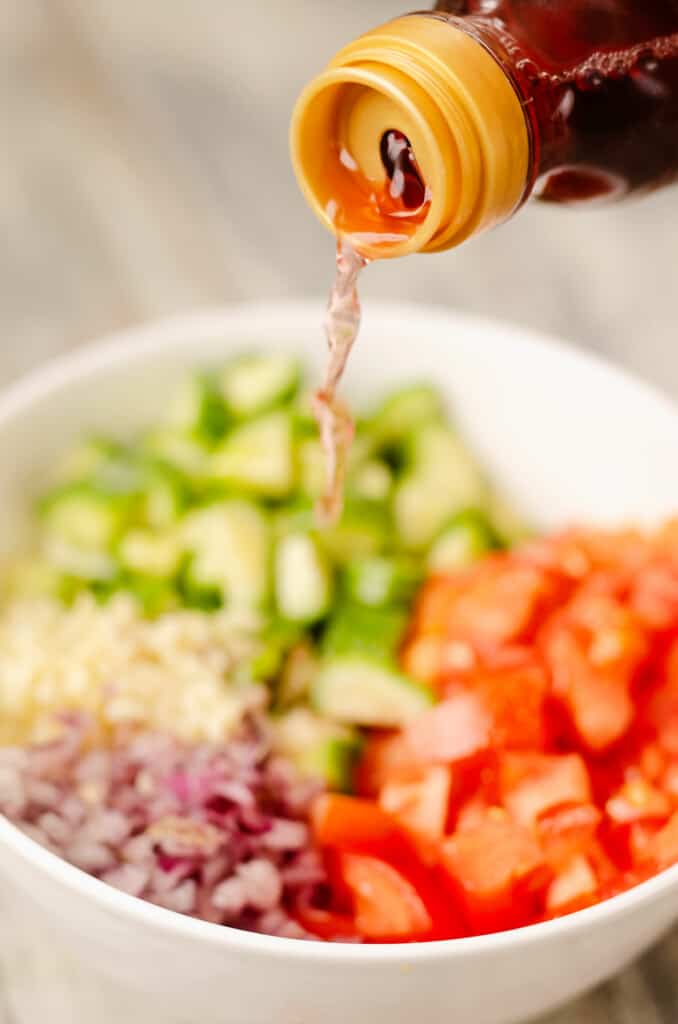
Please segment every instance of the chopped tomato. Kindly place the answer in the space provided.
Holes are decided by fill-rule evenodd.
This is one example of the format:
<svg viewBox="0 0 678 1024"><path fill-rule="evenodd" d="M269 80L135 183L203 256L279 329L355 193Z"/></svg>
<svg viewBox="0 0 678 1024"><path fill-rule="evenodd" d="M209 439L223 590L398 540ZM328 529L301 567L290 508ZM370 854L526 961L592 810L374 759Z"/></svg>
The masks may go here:
<svg viewBox="0 0 678 1024"><path fill-rule="evenodd" d="M500 761L500 787L504 805L515 820L526 826L534 825L541 816L555 808L568 805L589 804L592 798L589 774L582 757L576 754L557 755L505 753Z"/></svg>
<svg viewBox="0 0 678 1024"><path fill-rule="evenodd" d="M328 941L345 940L359 937L359 933L356 923L351 915L338 913L330 910L315 907L309 904L299 904L293 911L294 917L305 930L321 939Z"/></svg>
<svg viewBox="0 0 678 1024"><path fill-rule="evenodd" d="M548 682L543 666L533 657L522 657L519 661L514 655L514 660L508 660L503 664L498 661L471 674L466 685L478 696L491 719L492 743L497 748L519 749L542 748L544 741L544 704L548 688Z"/></svg>
<svg viewBox="0 0 678 1024"><path fill-rule="evenodd" d="M560 807L541 816L537 826L537 834L549 864L559 869L577 855L586 854L591 848L598 828L602 819L602 814L598 808L592 804L578 804L573 806Z"/></svg>
<svg viewBox="0 0 678 1024"><path fill-rule="evenodd" d="M666 794L642 778L638 778L627 782L607 801L605 809L608 816L616 825L628 825L643 821L660 821L669 817L672 810L671 802Z"/></svg>
<svg viewBox="0 0 678 1024"><path fill-rule="evenodd" d="M634 584L630 599L630 605L636 615L648 628L659 631L678 628L678 566L661 562L647 567L637 578Z"/></svg>
<svg viewBox="0 0 678 1024"><path fill-rule="evenodd" d="M369 940L376 941L413 940L425 938L432 932L433 922L424 902L414 886L391 865L375 857L346 853L341 855L340 868L343 880L353 899L355 924L359 934Z"/></svg>
<svg viewBox="0 0 678 1024"><path fill-rule="evenodd" d="M403 782L416 780L420 777L422 766L406 741L402 733L376 733L369 737L357 767L355 789L361 796L376 797L384 785L391 781Z"/></svg>
<svg viewBox="0 0 678 1024"><path fill-rule="evenodd" d="M546 893L546 909L548 914L552 916L568 913L584 908L594 902L598 891L598 883L595 873L588 860L583 856L576 856L569 863L552 881Z"/></svg>
<svg viewBox="0 0 678 1024"><path fill-rule="evenodd" d="M510 820L504 811L491 809L482 823L473 828L457 832L442 844L442 861L453 883L459 888L462 902L468 922L474 932L479 933L517 926L530 917L530 898L536 892L545 888L550 878L550 872L539 845L528 830Z"/></svg>
<svg viewBox="0 0 678 1024"><path fill-rule="evenodd" d="M447 766L434 766L427 769L419 780L412 782L389 782L382 788L379 800L381 807L417 838L423 840L425 844L435 844L443 838L448 817L452 785L451 772Z"/></svg>
<svg viewBox="0 0 678 1024"><path fill-rule="evenodd" d="M491 735L491 718L476 694L466 691L460 691L414 719L404 728L403 737L413 756L420 764L435 763L452 764L476 756L489 748Z"/></svg>
<svg viewBox="0 0 678 1024"><path fill-rule="evenodd" d="M648 856L661 868L665 868L678 862L678 812L673 815L669 821L654 837L649 845Z"/></svg>
<svg viewBox="0 0 678 1024"><path fill-rule="evenodd" d="M396 821L373 801L339 794L322 794L314 803L312 814L312 826L315 839L320 846L340 850L349 850L373 852L389 848L402 833Z"/></svg>
<svg viewBox="0 0 678 1024"><path fill-rule="evenodd" d="M543 639L544 653L551 672L552 685L555 696L562 700L570 713L574 727L581 741L593 751L602 751L623 737L633 721L634 708L630 693L632 678L627 668L593 663L589 660L588 644L569 622L565 615L550 622Z"/></svg>

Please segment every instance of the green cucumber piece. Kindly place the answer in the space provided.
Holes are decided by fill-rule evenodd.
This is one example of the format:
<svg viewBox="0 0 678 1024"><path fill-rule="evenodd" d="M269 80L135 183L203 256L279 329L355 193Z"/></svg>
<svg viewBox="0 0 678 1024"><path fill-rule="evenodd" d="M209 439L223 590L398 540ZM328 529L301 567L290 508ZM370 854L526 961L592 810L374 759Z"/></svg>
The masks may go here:
<svg viewBox="0 0 678 1024"><path fill-rule="evenodd" d="M47 536L75 549L100 552L108 550L130 522L134 513L136 503L126 494L108 494L85 482L63 486L47 496L41 501L39 508L43 526Z"/></svg>
<svg viewBox="0 0 678 1024"><path fill-rule="evenodd" d="M467 567L498 546L496 536L487 518L480 510L468 509L458 514L442 532L431 547L427 559L427 566L430 572L453 572Z"/></svg>
<svg viewBox="0 0 678 1024"><path fill-rule="evenodd" d="M194 436L208 445L218 441L224 436L229 424L229 416L220 390L219 383L212 374L197 373L188 378L170 410L168 425L180 432Z"/></svg>
<svg viewBox="0 0 678 1024"><path fill-rule="evenodd" d="M234 499L193 511L186 517L181 528L183 547L191 556L184 583L188 591L199 603L202 595L208 607L213 607L216 593L224 604L240 607L254 607L263 604L269 594L270 528L267 517L255 504L242 500Z"/></svg>
<svg viewBox="0 0 678 1024"><path fill-rule="evenodd" d="M387 507L370 502L347 501L340 520L336 525L322 529L319 533L319 540L330 558L337 564L341 565L357 557L367 557L380 554L388 547L392 536L392 527Z"/></svg>
<svg viewBox="0 0 678 1024"><path fill-rule="evenodd" d="M331 604L333 585L332 574L326 557L313 536L307 533L293 532L282 538L276 546L274 565L275 594L278 612L285 619L293 622L306 623L316 622L325 616Z"/></svg>
<svg viewBox="0 0 678 1024"><path fill-rule="evenodd" d="M297 708L280 717L274 724L274 743L282 754L290 759L303 774L322 779L331 790L349 792L352 788L354 769L362 748L362 739L357 731L329 721L305 708Z"/></svg>
<svg viewBox="0 0 678 1024"><path fill-rule="evenodd" d="M424 383L407 386L389 395L372 416L368 418L364 425L365 432L371 439L376 449L390 448L404 441L411 433L430 421L440 420L444 411L443 403L440 393L433 387Z"/></svg>
<svg viewBox="0 0 678 1024"><path fill-rule="evenodd" d="M422 570L417 560L404 556L375 556L368 558L351 560L345 567L343 580L346 594L349 599L363 605L376 608L409 603L422 578Z"/></svg>
<svg viewBox="0 0 678 1024"><path fill-rule="evenodd" d="M487 495L485 483L475 463L455 433L443 425L430 424L412 437L410 444L410 468L397 486L394 494L393 509L396 531L404 547L409 550L420 551L427 547L454 514L470 506L482 505Z"/></svg>
<svg viewBox="0 0 678 1024"><path fill-rule="evenodd" d="M142 441L144 451L151 456L160 459L183 475L193 480L200 480L207 475L210 453L208 447L198 439L176 429L166 428L150 432Z"/></svg>
<svg viewBox="0 0 678 1024"><path fill-rule="evenodd" d="M297 391L301 377L300 365L296 358L285 355L254 355L241 356L229 363L221 374L220 383L221 393L229 411L238 418L252 417L291 399Z"/></svg>
<svg viewBox="0 0 678 1024"><path fill-rule="evenodd" d="M388 664L364 657L347 656L342 658L328 659L322 667L314 683L312 694L313 704L318 712L337 721L358 726L380 728L399 728L428 708L434 701L433 693L427 688L413 681Z"/></svg>
<svg viewBox="0 0 678 1024"><path fill-rule="evenodd" d="M382 502L389 498L393 485L393 473L390 467L385 461L378 459L370 459L358 467L347 483L347 491L361 501Z"/></svg>
<svg viewBox="0 0 678 1024"><path fill-rule="evenodd" d="M140 529L134 529L125 533L118 546L118 556L120 563L125 571L146 576L169 579L174 577L178 571L184 556L184 552L180 537L172 532L163 532Z"/></svg>
<svg viewBox="0 0 678 1024"><path fill-rule="evenodd" d="M63 484L72 484L90 478L102 464L109 460L119 453L120 445L105 439L97 438L91 438L78 444L66 454L57 467L55 478Z"/></svg>
<svg viewBox="0 0 678 1024"><path fill-rule="evenodd" d="M295 474L291 417L286 411L276 411L246 423L232 431L214 453L210 462L210 475L225 485L266 498L282 498L289 494L294 485Z"/></svg>
<svg viewBox="0 0 678 1024"><path fill-rule="evenodd" d="M395 659L407 626L407 613L403 610L391 608L372 608L359 605L343 604L335 610L325 630L322 640L322 652L325 657L339 657L356 654L371 656L387 661Z"/></svg>

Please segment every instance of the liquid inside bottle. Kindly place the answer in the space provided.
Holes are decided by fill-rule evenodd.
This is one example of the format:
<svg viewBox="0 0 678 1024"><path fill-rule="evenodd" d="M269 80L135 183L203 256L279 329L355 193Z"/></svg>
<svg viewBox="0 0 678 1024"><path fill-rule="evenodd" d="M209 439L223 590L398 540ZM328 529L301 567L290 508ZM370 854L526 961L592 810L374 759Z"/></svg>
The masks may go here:
<svg viewBox="0 0 678 1024"><path fill-rule="evenodd" d="M678 2L671 0L567 0L546 3L542 0L441 0L436 9L457 19L491 49L515 82L531 124L534 149L530 182L534 195L553 202L578 203L621 197L632 192L649 190L678 179Z"/></svg>

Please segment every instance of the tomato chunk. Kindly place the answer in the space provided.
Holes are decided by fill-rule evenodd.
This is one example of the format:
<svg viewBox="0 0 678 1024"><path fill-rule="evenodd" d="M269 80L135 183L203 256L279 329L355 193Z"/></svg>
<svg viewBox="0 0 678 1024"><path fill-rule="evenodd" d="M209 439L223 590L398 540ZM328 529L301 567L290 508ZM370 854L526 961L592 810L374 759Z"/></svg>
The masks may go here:
<svg viewBox="0 0 678 1024"><path fill-rule="evenodd" d="M312 812L312 826L315 839L319 845L339 850L362 850L376 851L390 846L400 835L400 830L395 820L373 801L337 794L323 794L316 799Z"/></svg>
<svg viewBox="0 0 678 1024"><path fill-rule="evenodd" d="M615 824L626 825L644 821L656 821L669 818L672 810L672 805L667 795L657 788L641 778L626 782L607 802L605 809L608 816Z"/></svg>
<svg viewBox="0 0 678 1024"><path fill-rule="evenodd" d="M472 930L478 933L516 926L530 918L530 895L548 885L551 875L540 847L528 830L510 820L504 811L490 811L482 824L457 832L442 844L442 861L455 885L459 888L465 913Z"/></svg>
<svg viewBox="0 0 678 1024"><path fill-rule="evenodd" d="M594 902L598 892L598 881L591 865L584 856L576 856L569 863L555 878L549 887L546 894L546 911L552 916L575 911L589 905Z"/></svg>
<svg viewBox="0 0 678 1024"><path fill-rule="evenodd" d="M433 922L424 902L414 886L391 865L375 857L346 853L341 855L340 866L343 881L352 896L354 907L354 920L359 934L369 940L376 941L412 940L424 938L432 930Z"/></svg>
<svg viewBox="0 0 678 1024"><path fill-rule="evenodd" d="M530 753L505 753L502 758L500 768L500 788L504 805L515 820L526 826L533 826L541 816L555 808L565 805L589 804L592 798L589 774L583 758L577 754L559 755L549 755Z"/></svg>
<svg viewBox="0 0 678 1024"><path fill-rule="evenodd" d="M571 716L574 727L582 742L593 751L603 751L625 735L633 720L634 708L630 693L632 678L626 666L593 665L588 656L588 644L564 618L550 624L544 638L544 653L550 669L554 694L563 701Z"/></svg>
<svg viewBox="0 0 678 1024"><path fill-rule="evenodd" d="M435 763L451 764L468 759L488 749L491 737L491 718L476 694L466 691L459 691L430 710L425 712L406 726L403 734L405 742L414 757L420 764Z"/></svg>
<svg viewBox="0 0 678 1024"><path fill-rule="evenodd" d="M648 847L648 855L661 868L666 868L678 862L678 812L673 815L669 821L654 837Z"/></svg>
<svg viewBox="0 0 678 1024"><path fill-rule="evenodd" d="M382 788L379 801L382 808L393 817L410 832L428 842L435 843L443 838L449 811L452 782L450 769L445 766L434 766L427 769L418 781L410 782L389 782Z"/></svg>
<svg viewBox="0 0 678 1024"><path fill-rule="evenodd" d="M557 808L542 815L538 822L537 833L542 848L549 863L559 871L576 856L586 854L592 849L595 837L603 816L600 810L594 804L578 804L573 806Z"/></svg>

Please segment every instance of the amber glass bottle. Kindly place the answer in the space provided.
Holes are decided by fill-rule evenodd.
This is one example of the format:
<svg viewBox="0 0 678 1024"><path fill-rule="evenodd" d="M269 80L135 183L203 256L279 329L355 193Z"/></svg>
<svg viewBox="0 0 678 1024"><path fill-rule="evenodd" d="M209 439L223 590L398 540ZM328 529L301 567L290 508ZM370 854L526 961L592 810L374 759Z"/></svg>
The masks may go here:
<svg viewBox="0 0 678 1024"><path fill-rule="evenodd" d="M365 256L387 256L449 248L481 230L510 217L530 195L559 203L586 204L646 191L678 179L678 0L442 0L434 11L403 16L345 46L300 96L292 121L292 155L299 181L313 208L330 229L352 236Z"/></svg>

